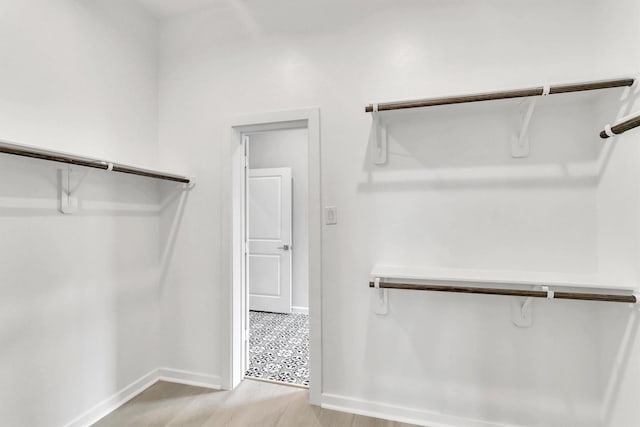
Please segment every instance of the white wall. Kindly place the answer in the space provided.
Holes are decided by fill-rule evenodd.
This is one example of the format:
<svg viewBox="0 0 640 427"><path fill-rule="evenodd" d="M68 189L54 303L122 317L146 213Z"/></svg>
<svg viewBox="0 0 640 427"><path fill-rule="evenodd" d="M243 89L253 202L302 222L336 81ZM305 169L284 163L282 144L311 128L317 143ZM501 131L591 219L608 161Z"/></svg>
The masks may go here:
<svg viewBox="0 0 640 427"><path fill-rule="evenodd" d="M157 182L93 170L85 177L82 168L74 168L73 183L85 178L77 193L81 204L81 213L67 217L58 212L59 165L14 156L0 155L0 357L0 424L8 426L61 426L159 365L158 350L160 237L158 207L160 194ZM66 0L0 1L0 130L0 138L127 163L155 166L157 154L156 24L129 1Z"/></svg>
<svg viewBox="0 0 640 427"><path fill-rule="evenodd" d="M513 161L508 153L509 110L453 107L390 123L390 164L374 168L369 160L370 116L361 112L365 102L578 80L637 70L640 58L624 54L634 46L638 8L631 0L610 3L598 1L538 2L407 1L400 4L374 1L298 3L282 0L263 5L220 3L210 10L173 19L162 25L160 64L156 63L155 23L126 1L0 1L0 96L1 138L144 165L196 173L199 190L174 201L158 216L156 206L175 191L149 181L94 172L86 177L79 192L84 213L69 218L56 213L58 177L54 166L24 159L2 158L0 188L3 274L0 370L0 422L9 425L60 425L158 365L218 375L227 349L226 284L220 282L220 206L220 146L229 140L228 117L315 105L322 107L323 204L339 206L339 225L323 229L323 303L324 393L347 402L351 399L414 408L426 420L450 416L523 425L634 425L637 388L637 322L618 306L584 303L535 304L535 327L517 330L510 322L509 298L391 293L391 315L377 318L369 309L368 272L377 262L572 272L619 271L611 254L623 254L625 278L638 274L628 264L637 262L636 199L629 199L620 184L631 181L629 191L635 190L633 135L621 140L604 170L604 153L593 133L616 104L558 104L541 108L532 127L533 152L529 159ZM159 70L159 146L156 141L157 66ZM624 208L625 216L618 223L614 207Z"/></svg>
<svg viewBox="0 0 640 427"><path fill-rule="evenodd" d="M266 168L287 167L291 168L293 184L292 257L292 306L297 309L308 309L309 305L308 272L309 260L308 247L309 243L308 234L308 190L307 143L308 137L306 129L291 129L252 134L250 138L250 149L249 164L252 169Z"/></svg>
<svg viewBox="0 0 640 427"><path fill-rule="evenodd" d="M513 161L508 146L513 109L452 107L398 120L390 125L390 162L386 167L373 167L368 157L371 117L361 111L367 102L536 85L546 82L589 80L628 72L599 66L599 2L506 1L394 2L372 1L297 3L286 0L237 8L222 2L208 11L166 20L161 31L160 144L163 161L197 171L200 191L190 196L168 286L183 304L167 309L167 316L180 319L167 337L166 354L173 365L220 375L221 353L229 351L222 332L229 328L225 284L217 282L220 232L220 180L220 146L229 139L228 118L250 113L320 106L322 119L322 204L338 206L339 225L323 229L323 391L344 402L365 401L414 408L424 422L442 417L459 425L471 425L471 420L523 425L600 425L607 408L607 391L622 336L606 332L624 325L621 308L581 302L535 303L533 329L518 329L511 323L509 298L392 292L390 316L376 317L369 308L368 272L376 262L595 274L598 267L598 117L593 101L549 105L537 111L532 130L532 157ZM625 426L637 420L621 417L613 425Z"/></svg>
<svg viewBox="0 0 640 427"><path fill-rule="evenodd" d="M640 215L640 168L640 131L636 129L615 138L601 141L599 153L598 220L599 226L598 245L601 270L637 281L640 277L640 230L638 226ZM638 329L640 322L637 309L630 313L602 305L599 309L602 320L600 324L601 348L610 350L608 357L601 357L602 368L606 381L604 389L604 425L611 426L638 425L637 398L640 393L640 333ZM596 65L599 69L608 70L640 76L640 53L636 47L640 37L640 28L636 23L640 17L640 3L632 0L621 0L614 2L599 2L598 13L602 16L607 16L607 20L599 24L600 35L598 49L601 53ZM612 122L630 113L638 113L640 109L640 87L637 83L635 88L614 101L600 106L597 110L599 126Z"/></svg>

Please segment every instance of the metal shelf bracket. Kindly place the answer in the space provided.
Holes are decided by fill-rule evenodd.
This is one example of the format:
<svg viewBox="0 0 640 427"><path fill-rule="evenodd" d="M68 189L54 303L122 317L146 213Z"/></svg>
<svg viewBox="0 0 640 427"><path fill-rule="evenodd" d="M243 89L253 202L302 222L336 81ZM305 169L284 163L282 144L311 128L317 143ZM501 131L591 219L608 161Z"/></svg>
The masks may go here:
<svg viewBox="0 0 640 427"><path fill-rule="evenodd" d="M373 160L375 165L382 165L386 164L388 155L388 143L386 126L383 122L378 112L378 104L373 104L372 119L373 130L375 142L375 146L373 152Z"/></svg>
<svg viewBox="0 0 640 427"><path fill-rule="evenodd" d="M525 158L529 156L530 152L529 128L537 103L537 97L534 97L528 100L528 105L525 111L520 113L520 129L519 133L513 136L511 142L511 153L513 158ZM548 85L544 85L542 96L544 97L550 95L551 87Z"/></svg>
<svg viewBox="0 0 640 427"><path fill-rule="evenodd" d="M73 189L71 185L72 171L70 165L65 169L60 169L60 212L64 214L72 214L77 212L79 208L79 203L78 198L74 196L75 192L79 187L82 181L80 181Z"/></svg>
<svg viewBox="0 0 640 427"><path fill-rule="evenodd" d="M529 297L523 298L514 298L512 301L511 314L512 312L512 320L515 325L520 328L528 328L532 326L533 322L533 298Z"/></svg>
<svg viewBox="0 0 640 427"><path fill-rule="evenodd" d="M385 315L389 313L388 289L380 288L380 277L375 277L374 282L375 294L373 303L374 305L374 312L379 315Z"/></svg>

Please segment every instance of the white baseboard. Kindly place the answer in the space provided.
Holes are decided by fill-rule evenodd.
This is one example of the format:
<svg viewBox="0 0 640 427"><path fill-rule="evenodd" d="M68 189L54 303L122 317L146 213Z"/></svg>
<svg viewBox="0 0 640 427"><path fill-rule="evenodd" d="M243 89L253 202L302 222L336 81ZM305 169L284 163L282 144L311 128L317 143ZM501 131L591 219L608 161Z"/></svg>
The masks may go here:
<svg viewBox="0 0 640 427"><path fill-rule="evenodd" d="M307 307L292 306L292 313L300 314L304 314L308 315L309 313L309 308Z"/></svg>
<svg viewBox="0 0 640 427"><path fill-rule="evenodd" d="M321 407L333 410L395 421L431 427L518 427L512 425L508 425L443 414L435 412L404 407L325 393L322 397ZM148 373L66 424L65 427L85 427L93 424L139 394L158 381L165 381L213 389L222 389L220 376L167 368L158 368Z"/></svg>
<svg viewBox="0 0 640 427"><path fill-rule="evenodd" d="M435 412L397 406L384 403L369 401L331 394L322 394L322 400L321 407L328 409L360 415L390 420L399 422L432 427L518 427L516 426L503 424L443 414Z"/></svg>
<svg viewBox="0 0 640 427"><path fill-rule="evenodd" d="M217 390L221 389L221 380L219 376L192 372L168 368L157 368L122 389L85 412L68 423L63 427L85 427L93 424L102 418L115 410L154 384L159 381L164 381L207 388L215 389Z"/></svg>
<svg viewBox="0 0 640 427"><path fill-rule="evenodd" d="M218 376L168 368L160 368L156 371L158 375L157 380L161 381L165 381L194 386L219 390L223 388L221 385L221 378Z"/></svg>
<svg viewBox="0 0 640 427"><path fill-rule="evenodd" d="M152 385L157 381L157 370L153 370L145 375L85 412L65 425L65 427L81 427L90 426L128 401Z"/></svg>

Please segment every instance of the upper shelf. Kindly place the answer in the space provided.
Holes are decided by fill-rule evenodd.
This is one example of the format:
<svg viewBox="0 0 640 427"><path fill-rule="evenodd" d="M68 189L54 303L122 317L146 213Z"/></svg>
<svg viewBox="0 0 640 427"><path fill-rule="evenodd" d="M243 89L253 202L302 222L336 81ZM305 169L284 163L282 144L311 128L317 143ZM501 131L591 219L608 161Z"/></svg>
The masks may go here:
<svg viewBox="0 0 640 427"><path fill-rule="evenodd" d="M423 99L419 100L390 102L377 104L371 104L365 107L365 112L401 110L406 109L428 107L485 101L548 95L597 90L632 86L636 82L634 78L616 79L556 85L492 92Z"/></svg>
<svg viewBox="0 0 640 427"><path fill-rule="evenodd" d="M606 289L625 291L634 291L638 289L637 284L607 281L600 277L588 275L575 275L569 274L520 271L472 269L450 269L408 266L386 265L376 265L371 272L371 278L379 277L393 280L436 281L482 285L490 284L495 285L517 285L538 286L542 285L560 287Z"/></svg>
<svg viewBox="0 0 640 427"><path fill-rule="evenodd" d="M9 154L51 161L82 166L123 173L176 182L183 183L189 185L193 185L193 178L168 173L164 172L131 166L103 160L96 159L33 147L0 140L0 153Z"/></svg>

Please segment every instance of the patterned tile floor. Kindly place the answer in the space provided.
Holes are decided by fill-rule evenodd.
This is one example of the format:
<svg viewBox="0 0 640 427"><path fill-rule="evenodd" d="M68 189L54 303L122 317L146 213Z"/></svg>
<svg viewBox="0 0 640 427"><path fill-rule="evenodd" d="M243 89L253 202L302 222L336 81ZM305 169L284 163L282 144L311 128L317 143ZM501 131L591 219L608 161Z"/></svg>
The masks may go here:
<svg viewBox="0 0 640 427"><path fill-rule="evenodd" d="M308 315L302 314L286 314L250 311L250 360L249 367L245 376L307 386L309 385L309 336Z"/></svg>

